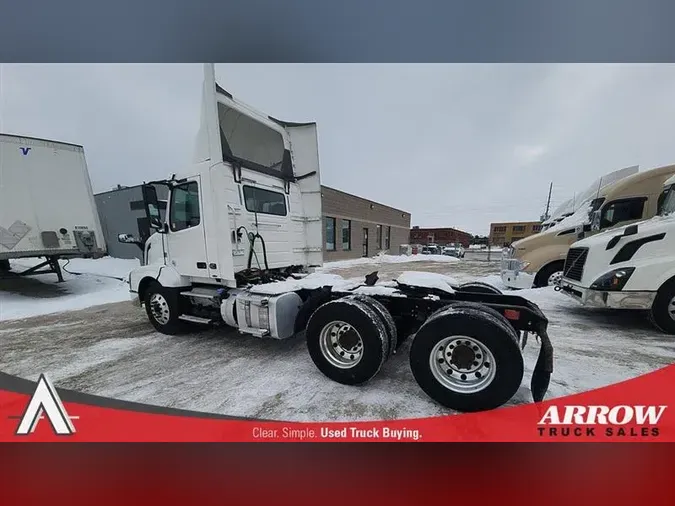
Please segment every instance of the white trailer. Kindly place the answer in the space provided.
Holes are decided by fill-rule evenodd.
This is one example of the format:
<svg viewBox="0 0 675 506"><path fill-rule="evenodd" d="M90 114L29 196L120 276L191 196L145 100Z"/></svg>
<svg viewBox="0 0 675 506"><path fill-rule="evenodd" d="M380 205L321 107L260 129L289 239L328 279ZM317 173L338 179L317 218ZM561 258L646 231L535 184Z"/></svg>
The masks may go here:
<svg viewBox="0 0 675 506"><path fill-rule="evenodd" d="M150 321L157 331L170 335L210 326L228 326L257 338L286 339L304 333L310 357L321 372L334 381L349 385L363 384L374 377L407 336L415 333L410 352L411 371L424 392L443 405L457 410L474 411L495 408L509 401L521 385L524 368L522 349L530 332L539 335L542 345L531 383L533 399L539 402L547 390L552 369L552 347L546 331L548 321L536 305L520 297L502 295L496 288L476 282L452 287L445 276L428 273L408 273L389 283L378 282L377 273L369 274L362 283L350 283L340 277L311 274L312 267L322 266L322 220L320 174L316 123L287 123L263 114L238 101L216 84L213 64L205 64L201 130L198 136L195 162L182 176L143 185L146 214L155 232L144 244L124 233L118 239L123 242L136 242L144 251L144 265L129 274L133 302L144 307ZM171 189L164 222L159 217L156 184L165 184Z"/></svg>
<svg viewBox="0 0 675 506"><path fill-rule="evenodd" d="M585 306L619 309L646 310L655 326L666 333L675 334L675 175L664 183L663 192L659 199L658 214L650 219L601 233L574 243L570 249L566 260L562 283L556 288Z"/></svg>
<svg viewBox="0 0 675 506"><path fill-rule="evenodd" d="M45 258L44 262L30 269L16 274L27 275L45 272L43 268L58 275L59 281L63 281L58 259L77 257L97 258L105 255L106 249L82 146L60 142L16 135L0 134L0 271L10 271L10 260L34 257Z"/></svg>

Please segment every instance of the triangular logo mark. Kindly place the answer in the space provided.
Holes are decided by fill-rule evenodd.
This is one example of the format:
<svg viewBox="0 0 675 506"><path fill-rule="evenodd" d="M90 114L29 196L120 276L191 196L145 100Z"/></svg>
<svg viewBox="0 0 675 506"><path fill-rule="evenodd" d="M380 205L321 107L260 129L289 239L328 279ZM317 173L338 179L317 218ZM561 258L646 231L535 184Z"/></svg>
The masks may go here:
<svg viewBox="0 0 675 506"><path fill-rule="evenodd" d="M17 435L27 435L34 432L38 423L42 418L43 412L50 422L54 432L58 435L73 435L76 431L70 417L69 417L57 392L53 385L43 373L39 378L36 389L28 404L27 408L22 417L16 432Z"/></svg>

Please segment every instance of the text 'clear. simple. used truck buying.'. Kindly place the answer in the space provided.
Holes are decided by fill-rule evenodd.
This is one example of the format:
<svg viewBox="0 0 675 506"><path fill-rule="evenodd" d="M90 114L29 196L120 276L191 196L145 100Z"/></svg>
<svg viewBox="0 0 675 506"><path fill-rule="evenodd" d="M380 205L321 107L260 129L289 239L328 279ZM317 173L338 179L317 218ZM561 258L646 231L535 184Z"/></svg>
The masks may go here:
<svg viewBox="0 0 675 506"><path fill-rule="evenodd" d="M287 123L260 113L238 101L216 84L214 66L205 64L201 128L197 140L196 161L184 176L143 185L146 214L156 232L144 244L123 233L121 242L136 242L144 251L144 265L131 272L129 282L134 301L144 306L150 321L159 332L173 334L200 327L224 325L259 338L285 339L304 333L310 357L321 372L334 381L349 385L363 384L375 376L407 336L415 334L409 350L412 374L425 393L442 405L459 411L477 411L497 408L511 399L522 383L524 372L523 348L529 334L537 335L542 345L530 384L534 401L542 400L547 390L553 365L553 351L547 332L548 321L536 305L522 297L503 295L494 287L476 282L454 287L444 275L408 271L391 282L379 282L375 272L358 283L311 271L323 265L321 192L317 134L315 123ZM160 217L155 184L170 188L165 223Z"/></svg>
<svg viewBox="0 0 675 506"><path fill-rule="evenodd" d="M666 333L675 334L675 175L664 183L657 216L650 219L604 232L574 243L568 253L559 290L586 306L615 309L646 310L653 324ZM601 215L597 212L594 218L594 228L600 228Z"/></svg>

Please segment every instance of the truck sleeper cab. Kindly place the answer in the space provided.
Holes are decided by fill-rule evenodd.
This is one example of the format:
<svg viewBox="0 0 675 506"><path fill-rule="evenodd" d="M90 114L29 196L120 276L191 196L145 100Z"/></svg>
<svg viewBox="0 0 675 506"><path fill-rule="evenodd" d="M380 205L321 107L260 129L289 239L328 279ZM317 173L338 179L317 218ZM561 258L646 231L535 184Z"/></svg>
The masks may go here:
<svg viewBox="0 0 675 506"><path fill-rule="evenodd" d="M304 334L311 360L326 377L346 385L362 384L374 377L410 334L416 334L410 345L410 368L421 389L435 401L453 410L476 411L497 408L511 399L522 383L524 368L522 350L530 333L539 336L542 345L531 383L533 400L543 400L552 370L552 347L547 334L548 321L536 305L520 297L506 296L490 285L475 283L454 286L446 276L429 273L405 273L393 282L379 282L374 272L361 283L351 283L337 276L313 273L311 268L322 265L321 199L316 125L312 123L289 123L275 120L235 101L231 94L216 85L213 65L205 65L202 129L198 137L198 157L188 176L147 183L143 188L146 215L155 232L145 243L125 234L118 240L137 243L144 251L144 265L130 272L129 283L133 301L144 309L155 330L170 335L213 327L229 327L258 338L285 339ZM166 222L161 221L155 185L169 186Z"/></svg>
<svg viewBox="0 0 675 506"><path fill-rule="evenodd" d="M571 216L545 231L516 242L504 252L501 265L501 277L506 286L513 289L538 288L557 285L562 278L564 263L571 245L584 236L591 236L601 231L623 226L653 217L656 213L661 198L664 181L675 173L675 164L621 177L625 172L617 171L613 182L602 187L598 184L599 190ZM608 180L606 175L601 181Z"/></svg>
<svg viewBox="0 0 675 506"><path fill-rule="evenodd" d="M602 308L646 310L653 324L664 333L675 334L675 175L664 184L657 217L627 226L601 233L573 244L569 251L564 268L564 274L559 290L583 305Z"/></svg>

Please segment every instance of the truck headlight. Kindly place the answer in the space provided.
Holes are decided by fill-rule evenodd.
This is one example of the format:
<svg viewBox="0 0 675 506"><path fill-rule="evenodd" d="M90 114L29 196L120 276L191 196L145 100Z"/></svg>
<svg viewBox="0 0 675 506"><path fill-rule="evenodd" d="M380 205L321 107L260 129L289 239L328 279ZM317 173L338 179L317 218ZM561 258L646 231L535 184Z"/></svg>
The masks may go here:
<svg viewBox="0 0 675 506"><path fill-rule="evenodd" d="M591 285L591 289L611 291L618 291L622 290L636 268L629 267L627 268L622 268L611 271L605 274L599 278Z"/></svg>

